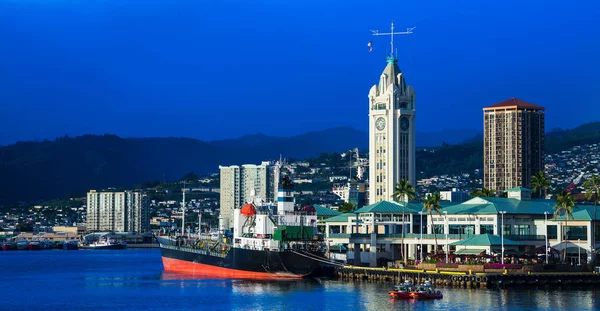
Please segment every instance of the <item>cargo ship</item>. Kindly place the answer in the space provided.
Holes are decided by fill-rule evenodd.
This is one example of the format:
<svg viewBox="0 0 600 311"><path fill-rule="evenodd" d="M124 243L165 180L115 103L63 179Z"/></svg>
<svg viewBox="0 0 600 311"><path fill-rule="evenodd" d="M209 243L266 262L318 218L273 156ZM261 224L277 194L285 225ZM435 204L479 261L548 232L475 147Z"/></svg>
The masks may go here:
<svg viewBox="0 0 600 311"><path fill-rule="evenodd" d="M226 230L229 226L220 214L219 219L220 234L216 239L206 239L199 235L183 234L157 237L161 248L164 270L168 271L209 277L228 278L279 279L306 277L321 265L329 260L323 256L326 249L323 237L317 230L317 217L313 206L297 209L295 205L293 186L289 178L284 177L278 189L278 200L277 205L262 204L256 201L234 209L232 230Z"/></svg>

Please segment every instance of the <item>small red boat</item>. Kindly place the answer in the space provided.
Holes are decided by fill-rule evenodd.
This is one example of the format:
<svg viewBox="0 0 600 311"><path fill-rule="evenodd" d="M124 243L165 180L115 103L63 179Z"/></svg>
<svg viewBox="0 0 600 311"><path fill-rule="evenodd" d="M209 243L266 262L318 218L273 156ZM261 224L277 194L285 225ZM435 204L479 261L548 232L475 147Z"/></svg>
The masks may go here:
<svg viewBox="0 0 600 311"><path fill-rule="evenodd" d="M405 283L396 285L394 289L390 290L388 294L390 298L401 299L411 299L411 292L414 291L414 288L410 281L406 280Z"/></svg>
<svg viewBox="0 0 600 311"><path fill-rule="evenodd" d="M28 249L31 250L41 250L42 248L40 242L36 240L29 242Z"/></svg>
<svg viewBox="0 0 600 311"><path fill-rule="evenodd" d="M440 290L435 290L432 285L430 281L425 281L425 284L417 286L410 293L411 298L417 300L443 299L443 295Z"/></svg>
<svg viewBox="0 0 600 311"><path fill-rule="evenodd" d="M3 244L2 247L3 250L17 250L17 246L16 243L12 242L7 242Z"/></svg>

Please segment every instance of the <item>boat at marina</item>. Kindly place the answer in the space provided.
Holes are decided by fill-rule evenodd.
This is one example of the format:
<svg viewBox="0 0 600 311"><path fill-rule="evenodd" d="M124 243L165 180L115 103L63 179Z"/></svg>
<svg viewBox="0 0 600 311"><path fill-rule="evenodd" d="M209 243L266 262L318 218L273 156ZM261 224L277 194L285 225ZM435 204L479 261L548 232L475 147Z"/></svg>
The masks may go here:
<svg viewBox="0 0 600 311"><path fill-rule="evenodd" d="M201 235L186 234L157 237L161 248L164 270L201 276L232 278L270 279L289 278L301 278L307 276L317 269L321 263L329 261L324 256L326 248L322 235L317 232L317 217L314 208L296 209L293 194L293 186L289 178L284 178L278 189L278 204L274 206L256 201L235 209L233 214L233 233L225 229L229 227L220 215L219 239L203 239Z"/></svg>
<svg viewBox="0 0 600 311"><path fill-rule="evenodd" d="M75 239L71 239L73 240L66 240L63 244L63 249L68 250L75 250L79 249L79 241Z"/></svg>
<svg viewBox="0 0 600 311"><path fill-rule="evenodd" d="M28 247L29 250L41 250L43 248L42 243L38 240L33 240L29 242Z"/></svg>
<svg viewBox="0 0 600 311"><path fill-rule="evenodd" d="M395 285L394 289L390 290L388 294L390 298L403 299L412 299L411 293L415 290L413 285L409 280L405 280L405 282L404 283Z"/></svg>
<svg viewBox="0 0 600 311"><path fill-rule="evenodd" d="M125 249L126 245L125 241L112 237L103 236L97 241L86 244L79 246L79 248L83 249L102 250L106 250Z"/></svg>
<svg viewBox="0 0 600 311"><path fill-rule="evenodd" d="M432 284L428 279L425 283L417 286L415 286L414 290L410 292L411 299L412 298L418 300L441 299L443 298L443 293L442 295L441 291L435 289Z"/></svg>
<svg viewBox="0 0 600 311"><path fill-rule="evenodd" d="M29 248L29 241L25 239L20 239L16 241L16 245L18 250L25 250Z"/></svg>
<svg viewBox="0 0 600 311"><path fill-rule="evenodd" d="M17 250L17 246L16 242L10 241L5 241L2 246L2 250Z"/></svg>

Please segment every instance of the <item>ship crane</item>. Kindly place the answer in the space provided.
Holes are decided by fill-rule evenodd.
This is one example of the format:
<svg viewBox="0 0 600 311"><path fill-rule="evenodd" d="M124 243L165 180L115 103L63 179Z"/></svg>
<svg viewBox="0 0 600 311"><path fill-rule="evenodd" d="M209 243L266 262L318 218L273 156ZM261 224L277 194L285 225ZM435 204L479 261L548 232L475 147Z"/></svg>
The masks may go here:
<svg viewBox="0 0 600 311"><path fill-rule="evenodd" d="M582 178L584 175L583 171L577 178L575 178L571 184L565 188L565 191L569 192L569 193L573 191L576 186L580 183Z"/></svg>

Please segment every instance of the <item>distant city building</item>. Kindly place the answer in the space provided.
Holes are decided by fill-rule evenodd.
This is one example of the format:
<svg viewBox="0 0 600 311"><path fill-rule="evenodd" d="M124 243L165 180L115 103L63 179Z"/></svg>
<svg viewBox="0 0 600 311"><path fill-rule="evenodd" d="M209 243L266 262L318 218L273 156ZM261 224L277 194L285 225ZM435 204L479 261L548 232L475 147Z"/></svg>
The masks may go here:
<svg viewBox="0 0 600 311"><path fill-rule="evenodd" d="M485 108L484 109L484 187L497 191L503 191L520 186L530 187L531 177L544 169L544 138L545 132L544 128L545 108L525 102L515 98L513 98Z"/></svg>
<svg viewBox="0 0 600 311"><path fill-rule="evenodd" d="M139 191L129 191L119 192L90 190L87 195L87 208L86 231L93 231L135 232L140 233L149 231L149 203L145 194Z"/></svg>
<svg viewBox="0 0 600 311"><path fill-rule="evenodd" d="M368 188L365 182L361 180L352 180L346 184L335 184L332 189L332 192L345 202L354 204L355 208L359 208L367 204L368 194Z"/></svg>
<svg viewBox="0 0 600 311"><path fill-rule="evenodd" d="M464 202L470 199L470 194L466 191L459 190L456 188L451 189L453 190L447 191L440 191L440 196L442 201L456 202L461 203L459 202Z"/></svg>
<svg viewBox="0 0 600 311"><path fill-rule="evenodd" d="M264 202L276 202L280 171L278 164L274 164L268 161L264 161L259 165L248 164L244 165L220 166L220 211L223 222L226 227L231 226L233 219L233 210L240 207L256 198L260 198Z"/></svg>
<svg viewBox="0 0 600 311"><path fill-rule="evenodd" d="M394 190L395 184L401 180L406 180L416 187L415 154L415 93L412 86L407 86L403 74L397 64L397 60L392 54L387 60L387 65L380 77L379 83L371 88L368 95L370 108L369 119L369 199L371 204L385 200L390 200Z"/></svg>

